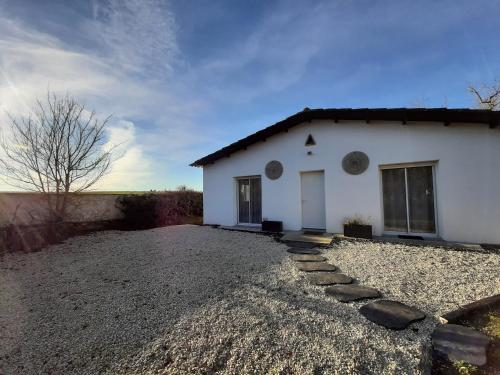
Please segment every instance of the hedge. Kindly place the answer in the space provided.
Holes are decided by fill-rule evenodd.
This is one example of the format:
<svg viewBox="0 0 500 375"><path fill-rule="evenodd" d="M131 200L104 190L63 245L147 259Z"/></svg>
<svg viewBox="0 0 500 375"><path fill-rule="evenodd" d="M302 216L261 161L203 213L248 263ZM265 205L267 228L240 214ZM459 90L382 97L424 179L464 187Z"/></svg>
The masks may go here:
<svg viewBox="0 0 500 375"><path fill-rule="evenodd" d="M201 217L203 214L203 196L201 192L189 190L180 190L178 191L169 191L165 192L140 195L129 195L118 198L119 207L124 216L124 225L129 229L145 229L170 225L181 224L186 217Z"/></svg>

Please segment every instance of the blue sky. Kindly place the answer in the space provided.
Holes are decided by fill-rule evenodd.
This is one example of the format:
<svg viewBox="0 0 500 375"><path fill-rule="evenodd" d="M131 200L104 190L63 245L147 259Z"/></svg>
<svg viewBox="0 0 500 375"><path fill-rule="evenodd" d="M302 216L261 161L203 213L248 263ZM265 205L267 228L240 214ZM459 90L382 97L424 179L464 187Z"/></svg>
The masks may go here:
<svg viewBox="0 0 500 375"><path fill-rule="evenodd" d="M193 160L307 107L384 107L425 106L471 107L474 103L466 88L469 83L491 82L500 75L500 57L498 25L500 2L488 1L197 1L116 0L96 1L44 1L0 0L0 128L6 129L5 113L22 114L28 112L34 98L44 96L47 90L74 95L103 116L114 114L109 132L110 142L122 142L123 156L98 188L109 190L143 190L172 188L183 184L202 189L201 170L187 166Z"/></svg>

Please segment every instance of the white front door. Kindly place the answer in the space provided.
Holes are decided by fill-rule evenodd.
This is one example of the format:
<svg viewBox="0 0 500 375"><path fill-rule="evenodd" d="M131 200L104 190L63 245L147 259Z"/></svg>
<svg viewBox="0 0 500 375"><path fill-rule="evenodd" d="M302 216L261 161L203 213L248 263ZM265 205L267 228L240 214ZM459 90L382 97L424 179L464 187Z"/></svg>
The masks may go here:
<svg viewBox="0 0 500 375"><path fill-rule="evenodd" d="M311 172L301 172L301 189L302 211L302 227L305 229L320 229L324 230L326 228L325 221L325 196L324 173L323 171L315 171Z"/></svg>

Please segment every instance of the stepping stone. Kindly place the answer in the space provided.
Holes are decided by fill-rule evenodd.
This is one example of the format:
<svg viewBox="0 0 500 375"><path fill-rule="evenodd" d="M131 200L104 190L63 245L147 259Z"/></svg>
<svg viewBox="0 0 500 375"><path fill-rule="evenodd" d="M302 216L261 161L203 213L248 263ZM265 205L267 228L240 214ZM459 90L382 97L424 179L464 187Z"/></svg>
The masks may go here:
<svg viewBox="0 0 500 375"><path fill-rule="evenodd" d="M293 261L300 262L322 262L326 260L326 258L322 256L318 255L306 254L298 254L300 255L295 255L291 256L291 258Z"/></svg>
<svg viewBox="0 0 500 375"><path fill-rule="evenodd" d="M396 301L386 300L379 300L365 305L360 308L360 313L369 320L377 324L393 330L401 330L406 328L410 324L416 321L423 320L426 315L421 311L415 308Z"/></svg>
<svg viewBox="0 0 500 375"><path fill-rule="evenodd" d="M300 248L290 248L286 250L290 253L297 254L304 254L317 255L322 253L320 251L316 249Z"/></svg>
<svg viewBox="0 0 500 375"><path fill-rule="evenodd" d="M436 327L431 336L434 353L435 352L445 357L452 362L463 361L478 366L484 366L487 362L486 354L488 345L490 340L487 336L471 328L454 324L446 324Z"/></svg>
<svg viewBox="0 0 500 375"><path fill-rule="evenodd" d="M317 246L317 244L312 242L308 242L292 241L285 241L286 245L293 248L297 247L300 248L313 248Z"/></svg>
<svg viewBox="0 0 500 375"><path fill-rule="evenodd" d="M326 288L325 293L330 296L332 296L341 302L349 302L358 300L362 299L375 298L380 297L380 292L376 289L369 287L358 285L337 285L335 286Z"/></svg>
<svg viewBox="0 0 500 375"><path fill-rule="evenodd" d="M346 275L339 273L321 272L311 274L307 276L309 280L312 284L319 285L347 284L350 284L353 280L352 278Z"/></svg>
<svg viewBox="0 0 500 375"><path fill-rule="evenodd" d="M336 267L332 265L325 262L300 262L302 263L298 263L298 269L301 271L310 272L323 271L328 272L332 272L336 270Z"/></svg>

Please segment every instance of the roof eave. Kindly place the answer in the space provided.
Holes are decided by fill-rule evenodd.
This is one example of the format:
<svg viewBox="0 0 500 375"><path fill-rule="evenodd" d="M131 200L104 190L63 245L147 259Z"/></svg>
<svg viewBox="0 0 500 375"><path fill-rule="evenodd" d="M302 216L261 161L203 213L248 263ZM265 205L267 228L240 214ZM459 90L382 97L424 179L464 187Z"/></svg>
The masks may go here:
<svg viewBox="0 0 500 375"><path fill-rule="evenodd" d="M310 109L306 109L244 138L237 141L193 162L189 166L198 167L208 165L224 157L228 157L233 153L245 149L251 145L265 140L274 135L282 132L286 132L291 128L301 123L314 120L355 121L384 121L399 122L404 125L410 122L437 122L447 126L452 123L470 123L487 124L491 129L495 128L500 121L500 111L465 109L429 108L365 108L353 109L349 108L337 109Z"/></svg>

